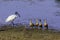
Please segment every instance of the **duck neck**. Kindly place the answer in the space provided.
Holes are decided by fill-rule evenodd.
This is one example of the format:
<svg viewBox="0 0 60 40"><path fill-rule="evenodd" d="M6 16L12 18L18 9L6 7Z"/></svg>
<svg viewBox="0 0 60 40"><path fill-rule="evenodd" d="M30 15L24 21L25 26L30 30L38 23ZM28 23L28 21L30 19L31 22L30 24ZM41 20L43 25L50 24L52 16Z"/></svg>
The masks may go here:
<svg viewBox="0 0 60 40"><path fill-rule="evenodd" d="M36 20L36 24L39 24L37 18Z"/></svg>
<svg viewBox="0 0 60 40"><path fill-rule="evenodd" d="M30 24L31 26L32 22L30 19Z"/></svg>
<svg viewBox="0 0 60 40"><path fill-rule="evenodd" d="M41 25L42 23L43 22L38 23Z"/></svg>
<svg viewBox="0 0 60 40"><path fill-rule="evenodd" d="M44 25L48 24L47 23L46 19L44 22Z"/></svg>

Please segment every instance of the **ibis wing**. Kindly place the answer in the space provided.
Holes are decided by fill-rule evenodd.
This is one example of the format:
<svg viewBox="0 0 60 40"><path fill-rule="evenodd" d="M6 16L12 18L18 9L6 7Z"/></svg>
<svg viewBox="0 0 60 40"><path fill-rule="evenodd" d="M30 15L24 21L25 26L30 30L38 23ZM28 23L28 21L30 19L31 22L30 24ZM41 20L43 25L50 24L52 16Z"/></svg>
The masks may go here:
<svg viewBox="0 0 60 40"><path fill-rule="evenodd" d="M17 16L15 15L10 15L6 20L5 22L13 21Z"/></svg>

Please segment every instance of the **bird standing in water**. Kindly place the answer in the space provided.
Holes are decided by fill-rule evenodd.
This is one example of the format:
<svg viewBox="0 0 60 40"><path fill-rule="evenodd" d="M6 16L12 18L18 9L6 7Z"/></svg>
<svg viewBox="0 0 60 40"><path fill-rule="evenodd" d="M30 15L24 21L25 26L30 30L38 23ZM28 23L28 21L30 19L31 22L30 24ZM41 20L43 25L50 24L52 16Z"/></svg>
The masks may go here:
<svg viewBox="0 0 60 40"><path fill-rule="evenodd" d="M48 30L48 24L46 19L44 19L44 30Z"/></svg>
<svg viewBox="0 0 60 40"><path fill-rule="evenodd" d="M32 19L30 19L30 21L29 26L33 29L34 24L32 23Z"/></svg>
<svg viewBox="0 0 60 40"><path fill-rule="evenodd" d="M36 20L36 24L35 25L38 30L39 23L37 18Z"/></svg>
<svg viewBox="0 0 60 40"><path fill-rule="evenodd" d="M15 12L15 14L8 16L6 20L4 21L7 22L11 22L13 25L14 27L14 22L13 21L18 17L20 17L20 14L17 12Z"/></svg>
<svg viewBox="0 0 60 40"><path fill-rule="evenodd" d="M40 18L39 22L40 20L39 26L42 31L42 23Z"/></svg>

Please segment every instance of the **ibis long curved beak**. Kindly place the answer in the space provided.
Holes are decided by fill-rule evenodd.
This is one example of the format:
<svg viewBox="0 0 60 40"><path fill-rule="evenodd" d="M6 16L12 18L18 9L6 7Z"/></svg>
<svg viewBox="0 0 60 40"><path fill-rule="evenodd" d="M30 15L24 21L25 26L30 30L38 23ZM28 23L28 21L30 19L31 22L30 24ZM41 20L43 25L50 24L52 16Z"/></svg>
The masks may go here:
<svg viewBox="0 0 60 40"><path fill-rule="evenodd" d="M18 15L20 17L21 17L19 13Z"/></svg>

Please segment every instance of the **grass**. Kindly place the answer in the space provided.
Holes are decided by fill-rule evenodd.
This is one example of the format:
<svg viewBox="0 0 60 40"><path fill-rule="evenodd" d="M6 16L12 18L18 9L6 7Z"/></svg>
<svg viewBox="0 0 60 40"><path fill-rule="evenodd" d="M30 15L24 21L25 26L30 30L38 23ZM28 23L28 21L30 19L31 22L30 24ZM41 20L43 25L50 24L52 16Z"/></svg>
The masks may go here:
<svg viewBox="0 0 60 40"><path fill-rule="evenodd" d="M8 30L2 31L0 31L0 40L60 40L60 32L47 31L39 30L35 30L37 29L31 30L25 29L21 27L17 28L12 28Z"/></svg>

